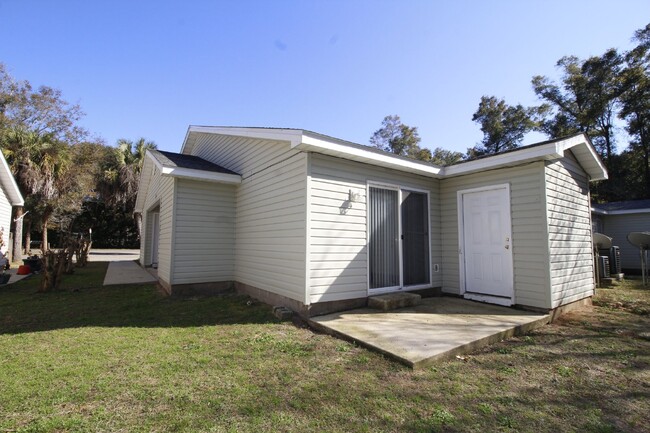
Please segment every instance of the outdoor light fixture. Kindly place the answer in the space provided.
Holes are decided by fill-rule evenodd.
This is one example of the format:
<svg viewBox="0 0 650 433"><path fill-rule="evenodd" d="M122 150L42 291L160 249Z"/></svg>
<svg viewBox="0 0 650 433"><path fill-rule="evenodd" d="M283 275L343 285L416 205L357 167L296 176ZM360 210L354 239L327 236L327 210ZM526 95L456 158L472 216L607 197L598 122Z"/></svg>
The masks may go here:
<svg viewBox="0 0 650 433"><path fill-rule="evenodd" d="M351 188L349 191L349 196L348 200L351 202L357 202L361 201L361 194L358 192L354 192Z"/></svg>

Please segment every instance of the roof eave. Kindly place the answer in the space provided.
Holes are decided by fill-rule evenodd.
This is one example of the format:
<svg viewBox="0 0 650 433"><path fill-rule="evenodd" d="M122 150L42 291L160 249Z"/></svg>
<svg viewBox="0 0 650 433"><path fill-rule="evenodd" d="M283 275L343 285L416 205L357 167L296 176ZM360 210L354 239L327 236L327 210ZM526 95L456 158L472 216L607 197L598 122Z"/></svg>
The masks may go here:
<svg viewBox="0 0 650 433"><path fill-rule="evenodd" d="M608 210L600 209L592 207L591 209L593 213L600 215L620 215L631 214L650 213L650 208L637 209L615 210Z"/></svg>
<svg viewBox="0 0 650 433"><path fill-rule="evenodd" d="M273 129L263 128L207 126L191 125L188 129L180 153L185 154L193 154L193 147L195 139L195 135L200 133L215 134L229 136L253 138L268 140L286 141L290 142L292 146L301 141L303 130L289 129Z"/></svg>
<svg viewBox="0 0 650 433"><path fill-rule="evenodd" d="M425 162L377 151L369 147L346 142L337 139L325 138L317 134L303 133L300 142L292 144L292 147L304 151L309 151L366 163L377 166L380 166L400 171L405 171L416 174L439 179L442 168Z"/></svg>
<svg viewBox="0 0 650 433"><path fill-rule="evenodd" d="M164 164L155 157L153 153L147 152L147 154L153 163L160 171L162 176L167 176L194 180L231 184L240 184L242 179L241 175L237 174L216 172L204 170L173 166Z"/></svg>
<svg viewBox="0 0 650 433"><path fill-rule="evenodd" d="M501 167L519 165L534 161L549 160L555 160L565 157L567 149L572 151L589 177L590 181L602 180L607 179L607 171L589 139L584 133L577 135L538 146L522 149L456 165L445 167L442 173L444 177L451 177L470 174Z"/></svg>
<svg viewBox="0 0 650 433"><path fill-rule="evenodd" d="M556 144L558 154L565 155L566 150L571 150L580 163L583 168L589 176L590 181L596 181L608 179L607 169L587 135L583 133L558 142Z"/></svg>
<svg viewBox="0 0 650 433"><path fill-rule="evenodd" d="M151 163L156 164L156 160L149 150L146 150L145 156L142 169L140 174L140 178L138 182L138 192L136 196L136 200L133 213L140 213L144 212L145 198L148 192L149 185L151 180ZM144 179L146 182L144 189L142 184Z"/></svg>
<svg viewBox="0 0 650 433"><path fill-rule="evenodd" d="M2 182L6 192L11 205L14 206L24 206L24 199L6 160L0 152L0 170L2 170L2 177L5 182Z"/></svg>
<svg viewBox="0 0 650 433"><path fill-rule="evenodd" d="M212 172L203 170L175 167L163 166L161 170L161 175L166 176L202 181L231 184L240 184L242 180L242 176L236 174Z"/></svg>

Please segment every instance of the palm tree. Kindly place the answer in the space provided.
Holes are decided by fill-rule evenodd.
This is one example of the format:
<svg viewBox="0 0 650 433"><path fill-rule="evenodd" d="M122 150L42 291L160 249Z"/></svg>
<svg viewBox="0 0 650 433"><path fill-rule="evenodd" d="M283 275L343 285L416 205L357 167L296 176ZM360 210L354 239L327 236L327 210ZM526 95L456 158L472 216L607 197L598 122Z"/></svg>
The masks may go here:
<svg viewBox="0 0 650 433"><path fill-rule="evenodd" d="M3 153L15 178L21 192L26 198L40 192L44 185L38 165L38 157L42 148L47 146L50 140L49 136L40 134L20 128L13 128L6 131L2 136L1 144ZM21 206L15 209L15 229L13 245L13 260L17 261L22 259L23 219L25 215L25 208Z"/></svg>
<svg viewBox="0 0 650 433"><path fill-rule="evenodd" d="M70 193L79 187L78 176L71 172L71 149L68 144L55 139L49 134L44 134L19 128L13 128L3 134L2 143L3 152L21 191L26 200L26 206L32 215L27 227L31 227L31 222L40 218L42 233L42 250L48 249L48 233L47 228L51 217L60 207ZM24 207L17 207L14 243L14 260L20 260L22 256L22 238L23 218L26 214ZM27 243L31 239L28 232Z"/></svg>
<svg viewBox="0 0 650 433"><path fill-rule="evenodd" d="M56 140L51 140L42 146L36 160L38 165L41 187L37 190L36 194L39 199L36 209L40 211L42 227L42 248L44 252L48 247L48 224L50 219L68 193L74 191L78 186L77 177L70 173L71 161L70 145Z"/></svg>
<svg viewBox="0 0 650 433"><path fill-rule="evenodd" d="M134 208L138 190L139 179L147 149L156 149L156 144L141 137L135 142L121 138L106 159L97 182L97 191L107 205L121 207L127 212L132 213ZM141 232L141 215L134 214L139 235Z"/></svg>

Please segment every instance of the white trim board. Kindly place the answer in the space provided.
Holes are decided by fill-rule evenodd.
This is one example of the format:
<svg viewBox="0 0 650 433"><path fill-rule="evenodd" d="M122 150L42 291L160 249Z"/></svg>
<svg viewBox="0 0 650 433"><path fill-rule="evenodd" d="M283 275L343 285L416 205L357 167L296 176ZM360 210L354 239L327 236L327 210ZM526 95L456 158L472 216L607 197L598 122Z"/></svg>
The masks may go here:
<svg viewBox="0 0 650 433"><path fill-rule="evenodd" d="M229 127L190 126L183 143L181 153L191 154L198 134L212 134L288 142L289 147L303 151L320 153L433 178L441 178L457 176L521 164L537 160L556 160L564 157L566 152L570 150L577 159L591 180L602 180L608 177L605 167L586 134L579 134L565 138L537 144L512 151L446 167L439 167L432 164L384 152L374 148L300 129Z"/></svg>
<svg viewBox="0 0 650 433"><path fill-rule="evenodd" d="M470 299L481 300L475 298L480 297L483 299L498 299L501 305L515 305L514 263L512 227L511 191L509 183L489 185L457 191L457 213L458 235L459 285L459 294ZM464 210L464 206L463 195L480 192L498 190L505 189L507 195L508 201L507 217L509 225L508 229L510 266L511 274L511 284L510 297L493 296L488 294L482 294L467 292L466 287L465 251ZM502 302L510 302L508 304Z"/></svg>
<svg viewBox="0 0 650 433"><path fill-rule="evenodd" d="M146 155L151 159L155 166L159 168L162 176L168 176L203 181L222 183L240 184L242 179L241 175L237 174L215 172L197 169L193 169L181 167L165 165L163 164L149 152L147 151Z"/></svg>
<svg viewBox="0 0 650 433"><path fill-rule="evenodd" d="M645 213L650 213L650 208L637 209L619 210L610 210L612 211L603 210L591 207L591 212L600 215L606 215L604 216L613 215L638 214Z"/></svg>

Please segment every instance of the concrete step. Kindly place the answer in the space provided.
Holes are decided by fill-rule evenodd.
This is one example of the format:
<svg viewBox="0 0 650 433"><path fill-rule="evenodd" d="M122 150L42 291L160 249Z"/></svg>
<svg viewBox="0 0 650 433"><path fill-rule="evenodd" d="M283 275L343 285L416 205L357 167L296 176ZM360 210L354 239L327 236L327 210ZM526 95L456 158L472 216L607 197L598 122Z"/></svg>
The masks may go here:
<svg viewBox="0 0 650 433"><path fill-rule="evenodd" d="M410 307L418 305L421 303L421 296L417 294L405 292L393 293L383 295L373 296L368 298L368 308L378 309L384 311L388 311L405 307Z"/></svg>

